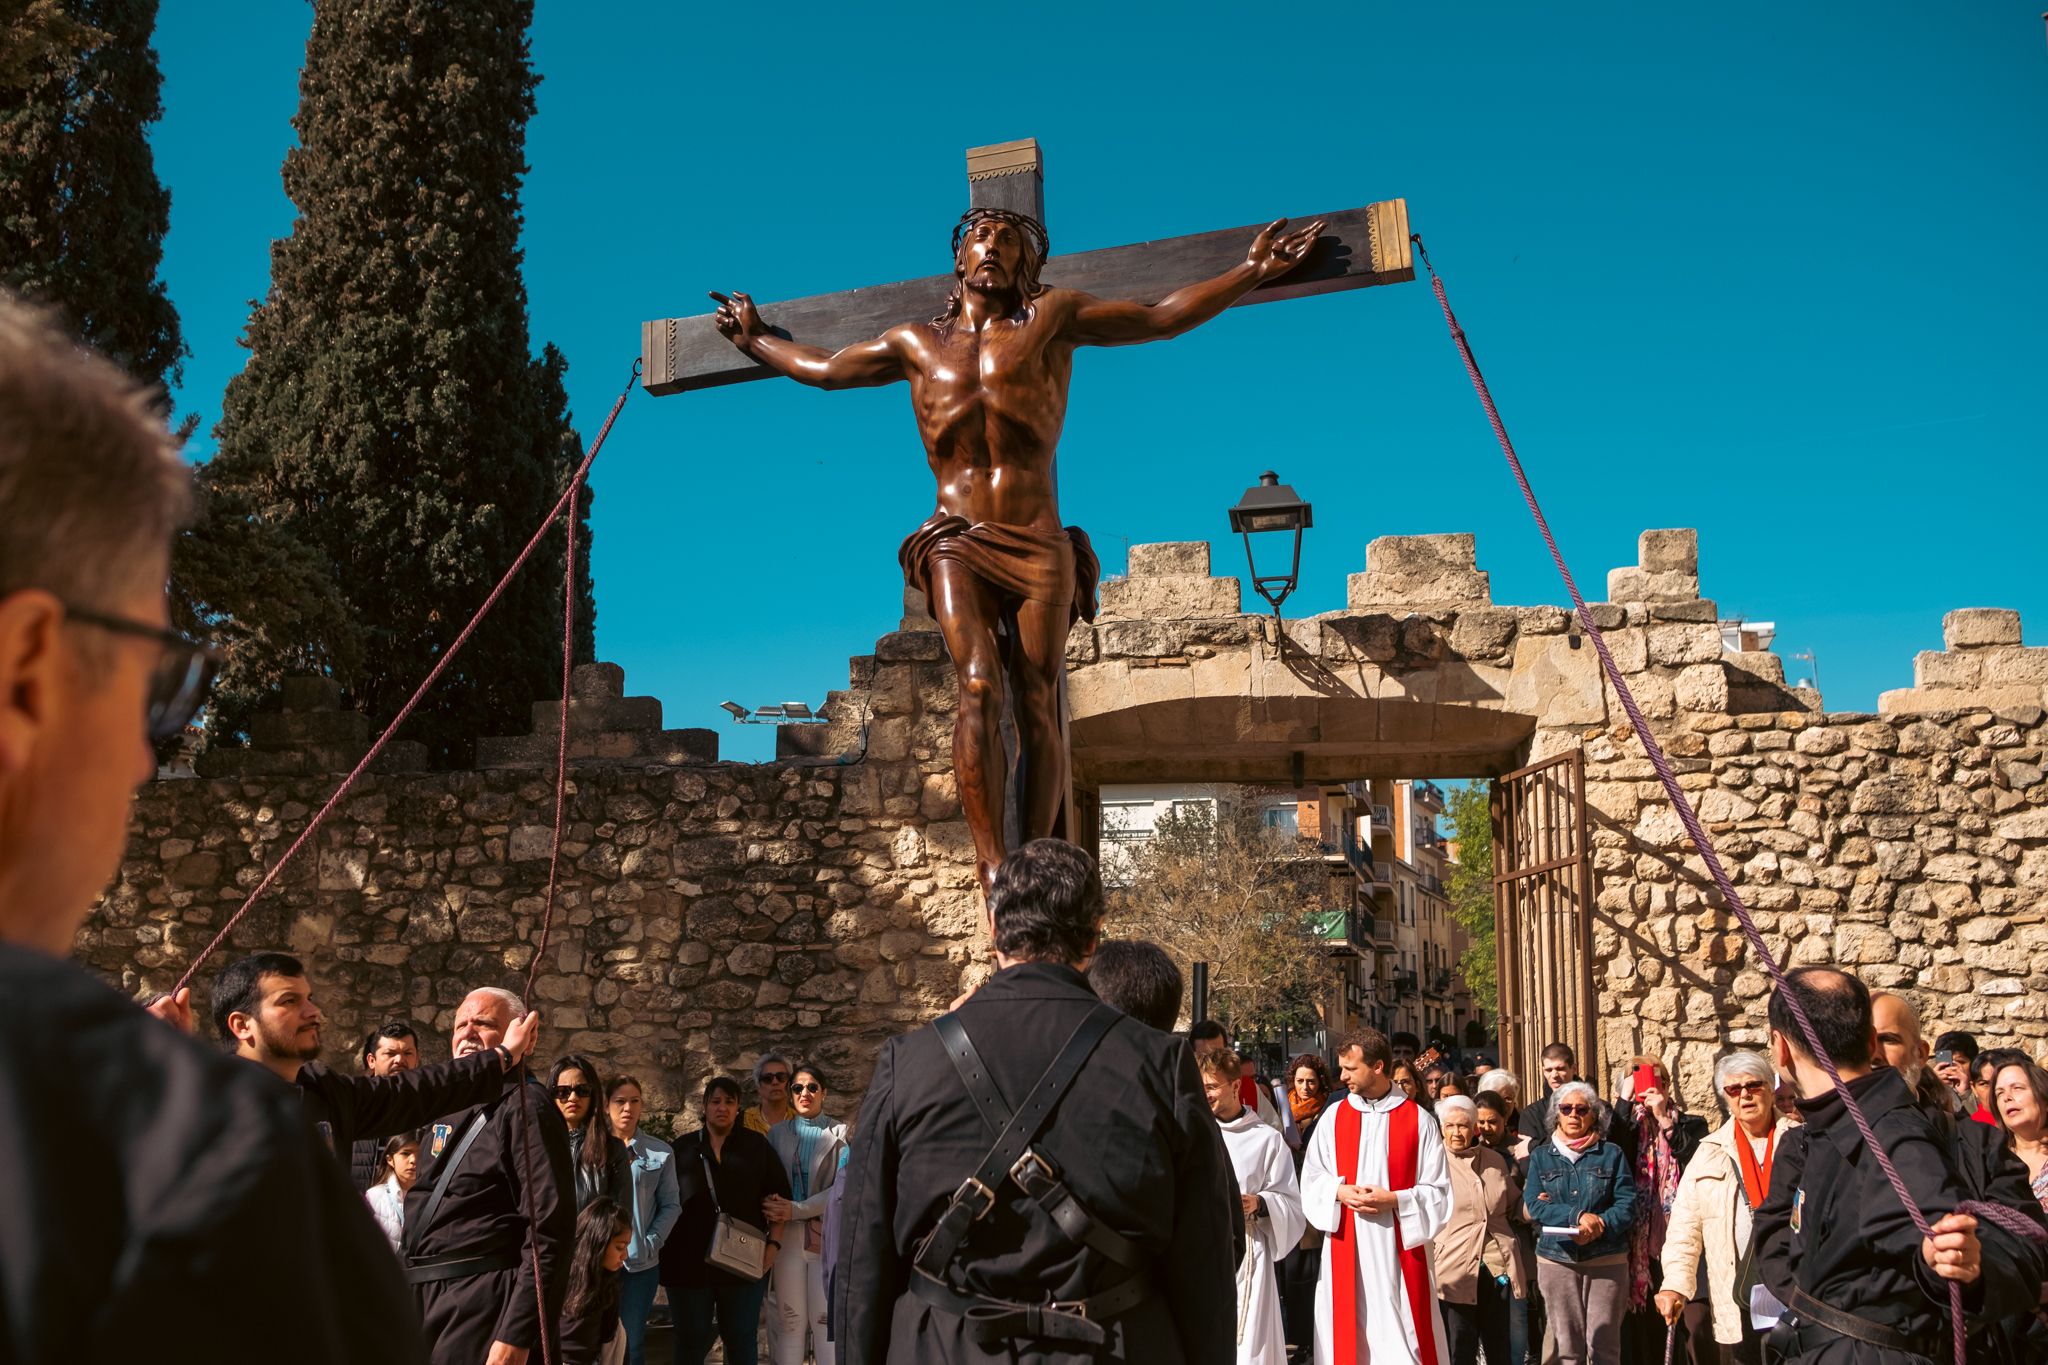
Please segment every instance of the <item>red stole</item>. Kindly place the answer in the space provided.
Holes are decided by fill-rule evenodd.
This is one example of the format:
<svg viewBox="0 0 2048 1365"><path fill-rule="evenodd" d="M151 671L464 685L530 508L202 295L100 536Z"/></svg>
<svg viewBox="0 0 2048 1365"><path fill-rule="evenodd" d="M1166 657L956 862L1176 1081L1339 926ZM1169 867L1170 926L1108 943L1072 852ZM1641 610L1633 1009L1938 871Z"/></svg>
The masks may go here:
<svg viewBox="0 0 2048 1365"><path fill-rule="evenodd" d="M1330 1234L1333 1326L1333 1361L1338 1365L1349 1365L1358 1360L1357 1313L1358 1245L1354 1232L1356 1215L1346 1208L1335 1233ZM1402 1246L1398 1214L1394 1217L1394 1233L1400 1267L1415 1329L1421 1365L1436 1365L1439 1360L1435 1338L1429 1274L1424 1248ZM1390 1111L1389 1189L1398 1190L1414 1188L1419 1156L1418 1108L1411 1100ZM1338 1103L1335 1144L1339 1182L1356 1186L1362 1112L1346 1098Z"/></svg>

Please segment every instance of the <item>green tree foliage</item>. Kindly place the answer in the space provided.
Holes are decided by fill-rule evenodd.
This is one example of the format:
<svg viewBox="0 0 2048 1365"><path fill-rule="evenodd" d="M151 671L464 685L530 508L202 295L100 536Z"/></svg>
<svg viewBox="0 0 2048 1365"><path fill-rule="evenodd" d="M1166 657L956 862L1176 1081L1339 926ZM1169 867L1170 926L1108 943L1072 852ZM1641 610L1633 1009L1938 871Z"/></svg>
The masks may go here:
<svg viewBox="0 0 2048 1365"><path fill-rule="evenodd" d="M0 284L56 308L78 335L143 382L160 387L175 381L185 349L178 318L158 274L171 200L156 175L144 129L161 115L160 74L151 42L158 0L0 0Z"/></svg>
<svg viewBox="0 0 2048 1365"><path fill-rule="evenodd" d="M223 635L231 653L214 732L234 734L254 702L284 671L328 670L377 725L389 720L461 629L552 504L581 455L567 413L563 357L551 346L531 354L519 240L526 123L536 108L528 39L532 0L316 0L284 186L300 213L290 235L273 246L271 284L243 336L251 358L226 391L216 457L204 468L208 519L180 566L189 611ZM557 528L407 727L444 762L465 762L478 735L525 732L529 705L559 689L563 541ZM593 653L587 494L579 515L577 659Z"/></svg>
<svg viewBox="0 0 2048 1365"><path fill-rule="evenodd" d="M1498 1010L1498 990L1492 856L1492 837L1488 785L1477 781L1449 789L1447 815L1459 854L1450 875L1449 898L1453 914L1471 939L1460 961L1461 973L1477 1006L1491 1013Z"/></svg>
<svg viewBox="0 0 2048 1365"><path fill-rule="evenodd" d="M1152 835L1106 871L1126 884L1109 889L1105 937L1149 939L1164 948L1188 977L1197 960L1210 963L1210 1012L1242 1036L1315 1026L1315 1007L1337 979L1319 918L1330 909L1329 875L1318 844L1268 830L1251 806L1226 806L1220 816L1208 804L1188 803L1159 819Z"/></svg>

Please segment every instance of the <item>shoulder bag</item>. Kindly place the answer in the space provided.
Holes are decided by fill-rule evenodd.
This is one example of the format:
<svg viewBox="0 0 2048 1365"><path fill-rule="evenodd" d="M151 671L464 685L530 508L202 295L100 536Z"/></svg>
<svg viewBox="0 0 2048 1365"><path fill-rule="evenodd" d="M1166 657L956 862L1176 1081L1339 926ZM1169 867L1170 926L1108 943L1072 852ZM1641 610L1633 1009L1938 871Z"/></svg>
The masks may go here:
<svg viewBox="0 0 2048 1365"><path fill-rule="evenodd" d="M699 1155L707 1179L707 1190L714 1205L715 1217L710 1244L705 1256L706 1263L747 1280L759 1280L766 1272L767 1233L759 1227L728 1215L719 1203L714 1172L710 1165L705 1143L700 1140Z"/></svg>

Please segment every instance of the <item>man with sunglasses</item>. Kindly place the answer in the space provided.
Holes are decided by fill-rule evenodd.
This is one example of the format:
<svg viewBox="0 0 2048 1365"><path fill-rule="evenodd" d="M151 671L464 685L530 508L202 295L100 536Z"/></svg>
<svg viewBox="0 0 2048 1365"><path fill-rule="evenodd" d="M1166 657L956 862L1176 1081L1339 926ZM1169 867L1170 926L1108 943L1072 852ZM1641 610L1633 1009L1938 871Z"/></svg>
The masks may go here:
<svg viewBox="0 0 2048 1365"><path fill-rule="evenodd" d="M311 1141L297 1095L161 1023L67 959L77 931L121 862L134 790L156 772L153 744L180 734L203 702L212 664L206 649L168 630L165 593L170 542L189 512L189 480L152 397L28 310L0 294L0 1184L0 1360L85 1361L189 1355L194 1341L219 1358L273 1356L284 1342L296 1362L425 1361L424 1347L389 1248L339 1166Z"/></svg>

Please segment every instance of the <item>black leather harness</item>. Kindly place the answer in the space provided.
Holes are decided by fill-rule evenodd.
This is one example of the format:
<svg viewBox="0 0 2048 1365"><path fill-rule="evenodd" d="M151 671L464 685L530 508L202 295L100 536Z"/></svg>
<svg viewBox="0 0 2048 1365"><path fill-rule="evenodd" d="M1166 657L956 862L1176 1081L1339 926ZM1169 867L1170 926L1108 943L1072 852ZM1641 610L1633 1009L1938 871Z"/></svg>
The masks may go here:
<svg viewBox="0 0 2048 1365"><path fill-rule="evenodd" d="M1093 1216L1067 1186L1057 1166L1031 1146L1097 1045L1122 1016L1111 1006L1098 1004L1080 1023L1020 1107L1013 1112L994 1085L986 1067L956 1015L947 1013L933 1023L936 1033L994 1143L973 1173L963 1181L914 1255L913 1290L933 1306L961 1317L977 1345L989 1346L1019 1335L1099 1346L1108 1340L1107 1321L1144 1301L1152 1289L1138 1247ZM1072 1243L1089 1249L1131 1274L1112 1287L1083 1300L1028 1302L998 1298L966 1289L952 1279L951 1271L975 1224L993 1211L1005 1181L1013 1183L1045 1212L1055 1228Z"/></svg>

